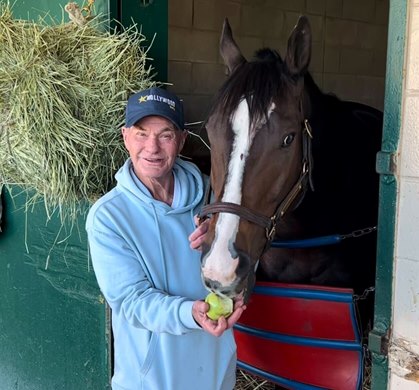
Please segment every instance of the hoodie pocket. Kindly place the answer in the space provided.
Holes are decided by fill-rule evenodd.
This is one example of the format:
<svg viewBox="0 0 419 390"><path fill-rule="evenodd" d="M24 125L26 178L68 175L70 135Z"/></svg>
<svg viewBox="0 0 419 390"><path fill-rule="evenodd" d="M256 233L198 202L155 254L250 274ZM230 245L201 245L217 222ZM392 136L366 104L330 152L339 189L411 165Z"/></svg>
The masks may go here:
<svg viewBox="0 0 419 390"><path fill-rule="evenodd" d="M158 342L159 334L152 332L147 352L143 363L141 367L140 374L143 376L145 376L149 370L152 364Z"/></svg>
<svg viewBox="0 0 419 390"><path fill-rule="evenodd" d="M234 340L231 334L227 333L219 338L214 337L201 331L194 331L181 336L164 333L155 335L149 349L141 371L141 389L188 390L194 390L198 388L205 390L232 388L234 384L234 377L236 358L235 352L236 348Z"/></svg>

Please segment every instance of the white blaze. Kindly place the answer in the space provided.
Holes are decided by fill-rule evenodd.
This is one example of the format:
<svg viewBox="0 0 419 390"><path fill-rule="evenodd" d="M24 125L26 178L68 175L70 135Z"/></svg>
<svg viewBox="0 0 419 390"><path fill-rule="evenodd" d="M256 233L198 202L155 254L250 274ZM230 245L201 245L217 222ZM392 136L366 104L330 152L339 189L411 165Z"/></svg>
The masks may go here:
<svg viewBox="0 0 419 390"><path fill-rule="evenodd" d="M206 257L203 273L205 277L217 281L224 286L230 286L236 277L236 269L239 261L237 257L233 257L234 251L233 244L235 241L239 224L239 217L233 214L220 212L218 220L215 229L215 236L211 248ZM228 168L226 182L222 202L227 202L241 204L243 175L247 158L256 132L250 132L249 111L247 102L244 98L238 106L237 110L232 115L232 130L234 134L233 145ZM276 105L272 104L267 114L270 115Z"/></svg>
<svg viewBox="0 0 419 390"><path fill-rule="evenodd" d="M208 278L216 280L226 286L231 284L235 277L235 270L238 264L238 258L233 258L229 248L229 244L234 242L237 233L239 221L239 217L230 213L220 213L215 229L215 237L210 251L207 256L204 269L204 275ZM252 140L249 137L249 112L247 102L243 98L232 118L232 129L234 134L233 145L229 163L224 193L223 197L220 201L240 204L242 195L241 188L245 163Z"/></svg>

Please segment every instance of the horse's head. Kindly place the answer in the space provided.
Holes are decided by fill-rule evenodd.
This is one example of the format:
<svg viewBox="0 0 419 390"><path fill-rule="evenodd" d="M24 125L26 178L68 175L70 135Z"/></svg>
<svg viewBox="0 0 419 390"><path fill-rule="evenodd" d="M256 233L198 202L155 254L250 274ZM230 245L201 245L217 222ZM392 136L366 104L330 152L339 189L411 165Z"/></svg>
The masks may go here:
<svg viewBox="0 0 419 390"><path fill-rule="evenodd" d="M247 297L253 287L258 259L267 248L275 232L275 225L290 205L295 204L302 195L309 173L309 132L305 122L306 103L304 99L304 75L309 65L311 49L311 33L308 19L301 17L289 38L287 52L283 61L276 52L266 49L260 50L253 61L247 62L234 40L227 19L224 24L219 50L229 71L229 77L221 89L206 125L211 147L211 184L213 192L212 203L204 208L201 214L212 215L202 254L202 277L207 288L222 295L233 297L244 291Z"/></svg>

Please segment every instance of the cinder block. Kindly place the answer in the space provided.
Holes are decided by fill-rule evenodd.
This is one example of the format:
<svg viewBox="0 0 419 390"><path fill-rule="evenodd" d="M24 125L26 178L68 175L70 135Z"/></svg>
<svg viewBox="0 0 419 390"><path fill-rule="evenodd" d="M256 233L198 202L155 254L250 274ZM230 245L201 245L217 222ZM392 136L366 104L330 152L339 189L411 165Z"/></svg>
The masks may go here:
<svg viewBox="0 0 419 390"><path fill-rule="evenodd" d="M367 23L357 23L357 39L356 46L361 48L374 49L381 49L386 48L387 44L387 32L388 28L387 26Z"/></svg>
<svg viewBox="0 0 419 390"><path fill-rule="evenodd" d="M384 77L364 76L357 76L357 85L359 96L363 101L372 100L377 100L378 95L383 98L384 95L385 83ZM374 91L374 93L371 92Z"/></svg>
<svg viewBox="0 0 419 390"><path fill-rule="evenodd" d="M333 17L340 17L342 16L343 8L343 0L326 0L326 16Z"/></svg>
<svg viewBox="0 0 419 390"><path fill-rule="evenodd" d="M389 8L389 0L376 0L376 11L375 19L376 23L388 26Z"/></svg>
<svg viewBox="0 0 419 390"><path fill-rule="evenodd" d="M343 0L343 12L342 14L343 18L362 21L371 22L375 22L375 1L371 0Z"/></svg>
<svg viewBox="0 0 419 390"><path fill-rule="evenodd" d="M325 44L333 46L334 45L352 46L356 44L356 23L352 21L343 20L339 19L326 18L325 37Z"/></svg>
<svg viewBox="0 0 419 390"><path fill-rule="evenodd" d="M236 41L238 44L244 57L249 60L254 56L256 50L261 49L263 46L263 40L262 38L252 37L237 37ZM220 60L222 63L222 60L220 56Z"/></svg>
<svg viewBox="0 0 419 390"><path fill-rule="evenodd" d="M373 62L371 75L374 76L382 77L384 78L386 73L386 69L387 51L386 49L382 50L374 50L373 53Z"/></svg>
<svg viewBox="0 0 419 390"><path fill-rule="evenodd" d="M215 94L226 79L225 70L225 66L220 64L213 64L195 63L192 68L192 92L195 94Z"/></svg>
<svg viewBox="0 0 419 390"><path fill-rule="evenodd" d="M313 72L319 73L323 72L324 64L324 54L323 43L321 42L319 43L313 43L312 48L312 52L310 66L310 71Z"/></svg>
<svg viewBox="0 0 419 390"><path fill-rule="evenodd" d="M326 0L307 0L306 3L306 12L310 14L313 14L324 15L326 11Z"/></svg>
<svg viewBox="0 0 419 390"><path fill-rule="evenodd" d="M209 112L213 99L213 95L204 95L189 94L179 96L184 100L185 121L186 123L190 122L205 121L208 116Z"/></svg>
<svg viewBox="0 0 419 390"><path fill-rule="evenodd" d="M318 87L322 90L323 88L323 75L322 71L321 73L314 72L310 72L311 76L312 76L314 81Z"/></svg>
<svg viewBox="0 0 419 390"><path fill-rule="evenodd" d="M305 4L305 0L265 0L266 7L267 6L271 6L276 7L280 9L292 11L297 11L302 12L304 9ZM256 3L261 3L261 1L256 1Z"/></svg>
<svg viewBox="0 0 419 390"><path fill-rule="evenodd" d="M338 73L340 68L340 50L338 47L326 45L324 51L324 72L329 73Z"/></svg>
<svg viewBox="0 0 419 390"><path fill-rule="evenodd" d="M242 35L260 37L277 37L281 36L282 28L284 20L284 14L280 9L266 6L254 6L242 5L242 13L239 33Z"/></svg>
<svg viewBox="0 0 419 390"><path fill-rule="evenodd" d="M313 42L317 42L319 43L324 41L324 19L322 16L314 15L306 15L308 16L312 32L312 40Z"/></svg>
<svg viewBox="0 0 419 390"><path fill-rule="evenodd" d="M340 72L346 74L364 75L368 75L372 69L373 63L373 52L368 50L363 49L347 48L341 48L340 68Z"/></svg>
<svg viewBox="0 0 419 390"><path fill-rule="evenodd" d="M205 62L217 62L218 58L218 50L219 34L215 32L208 32L196 30L174 28L170 29L168 44L169 42L169 59L173 60L182 61Z"/></svg>
<svg viewBox="0 0 419 390"><path fill-rule="evenodd" d="M336 95L341 99L345 100L349 100L360 101L359 94L359 88L358 84L357 76L353 75L349 75L335 74L325 73L323 77L323 91L326 93L331 93Z"/></svg>
<svg viewBox="0 0 419 390"><path fill-rule="evenodd" d="M382 111L384 110L384 96L374 96L376 97L362 98L359 101L359 102Z"/></svg>
<svg viewBox="0 0 419 390"><path fill-rule="evenodd" d="M286 52L288 36L286 37L283 36L279 38L268 38L263 40L263 47L272 48L270 49L276 50L280 55L283 59L286 53Z"/></svg>
<svg viewBox="0 0 419 390"><path fill-rule="evenodd" d="M191 47L190 49L192 53L194 53L193 59L197 62L212 62L216 63L218 59L219 36L219 32L206 32L195 30L192 35L192 40L190 43Z"/></svg>
<svg viewBox="0 0 419 390"><path fill-rule="evenodd" d="M194 9L193 24L195 28L199 29L217 31L221 32L224 19L227 17L232 26L239 26L240 20L241 4L235 2L222 0L195 0Z"/></svg>
<svg viewBox="0 0 419 390"><path fill-rule="evenodd" d="M184 27L188 28L192 26L192 20L193 0L170 0L168 3L168 16L169 26Z"/></svg>
<svg viewBox="0 0 419 390"><path fill-rule="evenodd" d="M394 304L393 315L392 335L391 342L393 353L389 354L389 364L392 373L389 388L394 389L414 390L417 385L417 381L410 379L410 375L415 376L415 365L419 348L419 334L417 326L419 319L419 313L417 299L419 295L419 263L418 254L419 244L417 238L419 222L419 216L417 204L419 189L418 174L419 168L416 164L416 174L406 178L402 172L398 187L397 222L397 255L394 276L395 282L393 300ZM406 153L404 148L400 159L413 157L413 160L409 161L410 165L417 163L418 159L417 154L412 156ZM396 350L402 351L406 348L405 352L401 353ZM412 367L411 371L407 371Z"/></svg>
<svg viewBox="0 0 419 390"><path fill-rule="evenodd" d="M407 70L406 86L408 90L414 90L419 92L419 8L416 8L412 13L412 17L410 26L409 30L410 38L408 43L407 52Z"/></svg>
<svg viewBox="0 0 419 390"><path fill-rule="evenodd" d="M419 115L419 97L416 95L407 95L405 99L404 106L403 131L403 136L401 140L403 153L404 157L402 158L401 173L407 176L419 178L419 136L418 138L419 130L419 123L418 119ZM416 200L419 193L416 191ZM418 252L416 252L415 257L419 256ZM419 247L419 242L414 245ZM419 212L419 211L415 211L416 216ZM418 208L413 208L411 210L416 209ZM414 252L411 253L413 256Z"/></svg>
<svg viewBox="0 0 419 390"><path fill-rule="evenodd" d="M312 59L309 70L325 91L330 90L343 98L364 102L379 108L383 103L384 80L386 60L388 11L388 0L169 0L169 80L179 92L190 98L190 104L187 109L191 120L202 116L210 106L205 103L210 101L225 77L225 66L219 54L219 40L224 17L228 17L233 30L234 36L245 57L251 59L255 51L264 47L269 47L278 51L284 57L288 37L300 14L307 14L311 24L313 36ZM413 37L408 42L408 59L413 65L408 65L407 87L415 91L419 90L419 52L418 23L412 22Z"/></svg>
<svg viewBox="0 0 419 390"><path fill-rule="evenodd" d="M170 89L174 90L178 93L190 93L192 89L192 62L183 62L168 60L168 82L174 85Z"/></svg>
<svg viewBox="0 0 419 390"><path fill-rule="evenodd" d="M184 61L191 60L192 54L190 48L188 44L192 38L192 29L187 29L175 27L170 27L168 35L168 56L169 60Z"/></svg>

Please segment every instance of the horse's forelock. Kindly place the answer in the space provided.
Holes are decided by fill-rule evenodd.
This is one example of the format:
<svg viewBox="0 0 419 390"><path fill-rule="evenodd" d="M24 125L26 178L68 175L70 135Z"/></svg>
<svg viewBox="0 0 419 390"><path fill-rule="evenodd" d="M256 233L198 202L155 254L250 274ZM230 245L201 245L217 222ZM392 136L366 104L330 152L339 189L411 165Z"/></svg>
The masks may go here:
<svg viewBox="0 0 419 390"><path fill-rule="evenodd" d="M279 53L275 50L274 50L267 48L263 48L256 51L253 60L256 61L273 61L278 62L282 64L282 59Z"/></svg>
<svg viewBox="0 0 419 390"><path fill-rule="evenodd" d="M223 119L228 119L236 109L243 98L246 98L249 108L250 119L253 126L259 121L267 118L269 109L274 98L280 96L288 91L287 78L283 71L283 63L281 58L277 52L269 49L261 49L256 54L256 58L252 61L241 64L231 75L222 87L217 96L213 107L212 114L221 115Z"/></svg>

